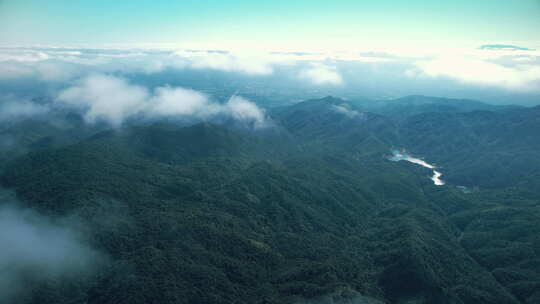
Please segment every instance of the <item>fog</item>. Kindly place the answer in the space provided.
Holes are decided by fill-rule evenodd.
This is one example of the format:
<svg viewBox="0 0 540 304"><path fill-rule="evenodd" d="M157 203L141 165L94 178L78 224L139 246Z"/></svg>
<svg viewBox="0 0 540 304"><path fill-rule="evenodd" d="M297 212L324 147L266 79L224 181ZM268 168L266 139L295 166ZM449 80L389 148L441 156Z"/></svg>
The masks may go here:
<svg viewBox="0 0 540 304"><path fill-rule="evenodd" d="M30 284L63 280L69 280L94 271L105 258L85 242L84 237L73 220L65 218L53 218L42 215L28 208L24 207L3 190L0 194L0 253L0 302L4 303L12 301L17 297L25 295L25 288L31 288Z"/></svg>
<svg viewBox="0 0 540 304"><path fill-rule="evenodd" d="M333 294L324 296L320 296L312 299L303 299L296 302L296 304L382 304L383 302L373 298L364 296L359 293L354 291L350 291L348 295L339 295Z"/></svg>
<svg viewBox="0 0 540 304"><path fill-rule="evenodd" d="M530 48L518 46L479 45L471 48L445 48L434 46L371 47L367 44L356 50L326 52L313 50L282 51L276 50L260 51L133 47L113 48L35 47L0 47L0 88L3 92L34 97L56 97L60 91L80 84L93 75L120 78L151 91L158 87L179 87L202 92L226 100L235 92L252 98L259 106L268 107L267 99L276 99L282 104L309 98L330 95L349 98L392 99L410 95L424 95L444 97L474 99L495 104L537 105L540 95L540 51ZM223 96L226 91L230 96Z"/></svg>
<svg viewBox="0 0 540 304"><path fill-rule="evenodd" d="M57 96L55 106L60 107L67 106L83 114L86 121L90 123L94 123L99 120L105 121L114 126L120 126L125 120L136 116L150 118L176 116L188 116L194 118L206 119L218 115L227 115L237 120L252 122L257 129L266 126L264 111L247 99L234 95L224 104L212 101L206 94L190 89L170 86L158 87L151 91L144 87L130 83L125 79L117 77L99 74L95 74L81 80L73 86L61 91Z"/></svg>
<svg viewBox="0 0 540 304"><path fill-rule="evenodd" d="M9 100L9 99L0 105L0 120L6 121L11 120L17 120L44 115L44 114L48 113L49 109L48 105L43 105L39 104L26 100Z"/></svg>

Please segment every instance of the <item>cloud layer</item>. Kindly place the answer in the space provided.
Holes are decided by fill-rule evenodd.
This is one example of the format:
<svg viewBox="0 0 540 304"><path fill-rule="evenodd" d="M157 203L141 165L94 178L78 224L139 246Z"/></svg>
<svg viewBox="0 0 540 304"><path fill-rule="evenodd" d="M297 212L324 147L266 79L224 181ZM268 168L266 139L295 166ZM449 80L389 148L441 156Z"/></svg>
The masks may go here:
<svg viewBox="0 0 540 304"><path fill-rule="evenodd" d="M94 74L79 80L75 85L60 92L56 99L56 106L62 107L66 106L81 112L88 123L94 123L98 121L104 121L114 126L119 126L128 119L133 118L178 117L178 116L202 119L207 119L219 115L226 115L243 122L252 123L255 128L261 128L267 125L267 120L264 111L251 102L239 96L234 96L223 104L211 101L207 95L194 90L178 87L158 87L151 91L144 87L132 84L122 78L108 75Z"/></svg>
<svg viewBox="0 0 540 304"><path fill-rule="evenodd" d="M339 85L343 83L343 80L341 76L337 71L336 67L325 64L317 63L312 63L310 67L300 71L299 76L303 79L307 80L314 84L319 85L325 84L326 85Z"/></svg>
<svg viewBox="0 0 540 304"><path fill-rule="evenodd" d="M66 221L55 221L30 210L16 207L12 203L8 204L3 197L0 207L0 261L0 302L4 303L9 302L17 295L23 292L28 282L41 282L79 276L83 273L89 273L102 260L102 256L97 252L84 243L77 231Z"/></svg>
<svg viewBox="0 0 540 304"><path fill-rule="evenodd" d="M128 117L140 112L149 93L144 88L128 84L124 79L105 75L92 75L83 79L76 85L60 92L57 98L58 102L83 112L85 120L90 123L94 123L98 120L103 120L118 126Z"/></svg>
<svg viewBox="0 0 540 304"><path fill-rule="evenodd" d="M227 52L210 52L206 51L194 52L179 52L174 53L184 59L186 67L194 69L208 69L219 70L229 72L238 72L250 75L268 75L273 73L272 59L250 55L240 56L231 54Z"/></svg>
<svg viewBox="0 0 540 304"><path fill-rule="evenodd" d="M347 104L343 104L339 105L334 105L332 106L333 110L344 115L349 118L353 118L358 116L362 114L362 113L359 112L350 108L351 107Z"/></svg>
<svg viewBox="0 0 540 304"><path fill-rule="evenodd" d="M465 83L476 84L487 86L491 86L520 91L540 91L540 66L538 65L515 62L512 66L507 66L496 63L491 60L487 60L477 57L446 56L429 60L416 62L420 73L432 77L449 77ZM525 58L533 59L530 57L520 57Z"/></svg>
<svg viewBox="0 0 540 304"><path fill-rule="evenodd" d="M536 46L516 46L512 44L487 44L463 48L440 47L435 45L366 46L355 50L326 52L318 50L288 51L284 50L248 51L134 47L130 48L100 48L50 47L0 48L0 90L10 90L9 84L26 84L26 88L57 89L75 81L97 75L114 75L119 78L128 79L143 78L153 87L162 83L174 83L176 87L188 87L209 92L216 88L220 90L227 86L233 92L239 89L246 95L246 89L249 95L289 92L289 95L298 95L302 92L320 92L320 96L328 95L351 96L355 95L376 99L396 98L412 94L420 94L477 99L489 101L497 97L499 104L506 101L513 102L519 98L533 104L540 94L540 52ZM137 110L121 108L128 112L113 112L106 119L112 121L131 116L129 111ZM152 99L157 95L171 93L146 90L147 97L134 99ZM96 104L91 108L96 110L109 104ZM88 115L89 122L94 114L90 111Z"/></svg>
<svg viewBox="0 0 540 304"><path fill-rule="evenodd" d="M298 66L297 78L313 85L341 85L346 80L334 64L328 64L328 60L335 62L360 62L378 64L397 62L412 64L417 68L416 74L407 69L400 72L404 74L417 75L420 71L424 76L433 77L448 76L467 83L498 86L512 90L531 89L531 84L540 81L539 65L540 51L530 48L506 44L487 44L471 49L432 48L420 46L416 47L393 47L366 49L359 51L325 53L321 52L260 52L256 53L215 50L195 50L128 48L120 49L43 48L0 48L0 79L36 78L45 81L64 81L92 73L157 73L168 69L213 70L257 76L271 75L275 73L278 66ZM501 66L499 59L506 56L506 61L515 61L512 66ZM532 87L538 91L540 88Z"/></svg>
<svg viewBox="0 0 540 304"><path fill-rule="evenodd" d="M49 112L50 108L46 105L37 104L26 100L14 100L12 99L7 101L0 104L0 121L9 121L23 119L43 115Z"/></svg>

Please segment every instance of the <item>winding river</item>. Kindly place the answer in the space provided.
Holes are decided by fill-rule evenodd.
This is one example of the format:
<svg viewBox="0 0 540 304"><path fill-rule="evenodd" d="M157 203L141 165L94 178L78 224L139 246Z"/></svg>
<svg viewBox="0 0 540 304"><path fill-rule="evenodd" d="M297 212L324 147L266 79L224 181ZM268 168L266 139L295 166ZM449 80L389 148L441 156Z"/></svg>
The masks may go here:
<svg viewBox="0 0 540 304"><path fill-rule="evenodd" d="M392 150L392 155L389 159L389 160L394 161L399 161L404 160L412 163L417 164L422 166L433 170L433 174L431 178L431 179L435 185L440 186L445 184L445 182L441 179L442 173L436 170L436 166L430 164L421 159L412 156L406 152L397 150Z"/></svg>

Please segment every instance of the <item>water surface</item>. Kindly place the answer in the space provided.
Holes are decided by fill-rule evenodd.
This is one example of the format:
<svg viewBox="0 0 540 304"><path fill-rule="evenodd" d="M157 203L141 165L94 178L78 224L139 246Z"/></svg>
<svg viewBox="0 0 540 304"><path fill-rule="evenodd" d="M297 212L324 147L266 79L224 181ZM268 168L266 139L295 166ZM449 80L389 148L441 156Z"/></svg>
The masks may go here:
<svg viewBox="0 0 540 304"><path fill-rule="evenodd" d="M442 173L436 170L436 166L432 165L421 159L413 157L413 156L402 150L403 151L397 150L392 150L392 155L389 159L389 160L394 161L399 161L404 160L412 163L417 164L422 166L433 170L433 174L431 178L435 185L439 186L445 184L445 182L441 179Z"/></svg>

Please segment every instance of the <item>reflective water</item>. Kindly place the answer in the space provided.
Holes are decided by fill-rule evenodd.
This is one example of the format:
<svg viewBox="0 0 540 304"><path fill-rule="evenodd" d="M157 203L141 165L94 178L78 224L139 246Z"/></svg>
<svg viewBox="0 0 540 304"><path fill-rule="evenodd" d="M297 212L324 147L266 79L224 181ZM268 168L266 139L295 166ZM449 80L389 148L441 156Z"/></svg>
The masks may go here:
<svg viewBox="0 0 540 304"><path fill-rule="evenodd" d="M389 159L389 160L394 161L399 161L403 160L420 165L422 166L433 170L433 174L431 178L435 185L443 185L446 183L440 178L442 175L442 173L436 170L436 166L432 165L421 159L412 156L406 152L397 150L392 150L392 155Z"/></svg>

